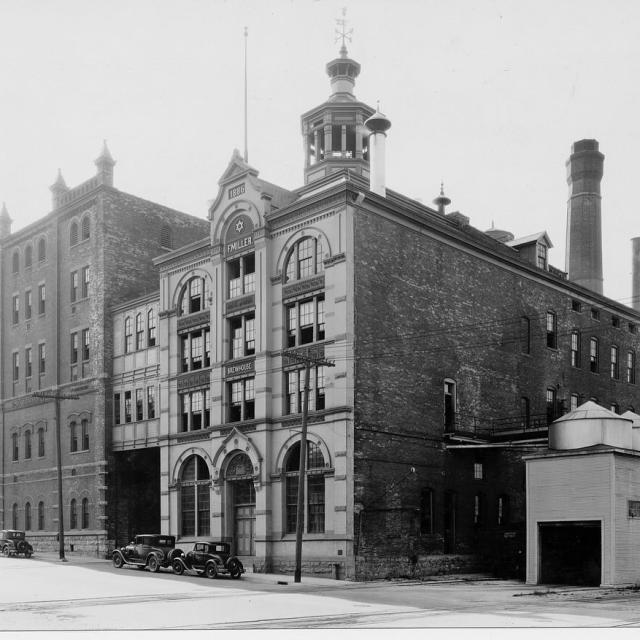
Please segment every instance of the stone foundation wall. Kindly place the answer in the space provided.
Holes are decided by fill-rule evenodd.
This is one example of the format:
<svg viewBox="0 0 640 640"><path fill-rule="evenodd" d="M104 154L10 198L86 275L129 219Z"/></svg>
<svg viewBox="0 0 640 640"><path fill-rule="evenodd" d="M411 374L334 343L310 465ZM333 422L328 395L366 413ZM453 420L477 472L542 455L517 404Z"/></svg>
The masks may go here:
<svg viewBox="0 0 640 640"><path fill-rule="evenodd" d="M488 569L480 559L472 555L455 555L442 554L434 555L417 556L414 563L405 557L391 556L376 557L372 556L356 556L356 580L361 581L394 578L416 578L439 575L471 573L483 571Z"/></svg>
<svg viewBox="0 0 640 640"><path fill-rule="evenodd" d="M65 534L65 553L75 553L79 555L103 558L110 557L113 545L111 541L107 541L106 534L102 533L94 533L90 534ZM59 544L57 535L49 533L45 534L38 534L31 532L27 532L26 538L33 547L34 553L43 552L59 552Z"/></svg>
<svg viewBox="0 0 640 640"><path fill-rule="evenodd" d="M346 576L345 562L332 562L325 560L320 560L314 561L302 561L302 576L340 579L344 579L349 576ZM269 558L267 559L256 559L253 564L253 571L257 573L271 573L291 575L292 579L295 571L295 560L287 558Z"/></svg>

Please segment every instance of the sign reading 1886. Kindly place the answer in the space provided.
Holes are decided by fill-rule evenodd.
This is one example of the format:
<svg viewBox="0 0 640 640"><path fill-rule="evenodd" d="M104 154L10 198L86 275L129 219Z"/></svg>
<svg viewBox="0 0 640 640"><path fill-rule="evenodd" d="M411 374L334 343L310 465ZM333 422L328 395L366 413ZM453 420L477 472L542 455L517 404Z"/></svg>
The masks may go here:
<svg viewBox="0 0 640 640"><path fill-rule="evenodd" d="M230 188L228 191L228 199L232 199L241 195L245 193L245 182Z"/></svg>

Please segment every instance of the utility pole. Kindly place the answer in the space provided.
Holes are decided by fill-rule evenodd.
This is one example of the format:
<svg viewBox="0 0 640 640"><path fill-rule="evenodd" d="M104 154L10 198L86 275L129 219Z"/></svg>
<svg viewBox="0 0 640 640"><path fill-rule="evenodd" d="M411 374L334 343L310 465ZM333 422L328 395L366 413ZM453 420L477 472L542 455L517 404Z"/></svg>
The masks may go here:
<svg viewBox="0 0 640 640"><path fill-rule="evenodd" d="M58 527L59 549L59 557L62 562L66 562L64 547L63 499L62 484L62 468L61 445L60 408L60 400L77 400L80 396L73 394L67 394L55 391L37 391L32 393L33 397L45 399L53 399L55 406L56 439L57 459L58 510Z"/></svg>
<svg viewBox="0 0 640 640"><path fill-rule="evenodd" d="M297 497L296 530L295 561L294 583L301 583L301 578L302 540L304 524L304 498L306 467L307 433L308 407L311 366L336 366L333 362L328 361L321 357L310 356L309 349L306 354L288 351L283 352L283 356L301 363L305 364L304 392L303 399L300 455L298 492Z"/></svg>

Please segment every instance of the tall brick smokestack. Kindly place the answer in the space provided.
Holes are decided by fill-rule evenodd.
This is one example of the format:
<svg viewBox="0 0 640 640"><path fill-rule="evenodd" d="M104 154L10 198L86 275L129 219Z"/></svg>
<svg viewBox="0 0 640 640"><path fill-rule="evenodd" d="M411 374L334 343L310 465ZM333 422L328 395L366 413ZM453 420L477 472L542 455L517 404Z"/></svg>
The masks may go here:
<svg viewBox="0 0 640 640"><path fill-rule="evenodd" d="M633 309L640 311L640 237L636 237L631 239L632 245L632 301L631 305Z"/></svg>
<svg viewBox="0 0 640 640"><path fill-rule="evenodd" d="M566 269L569 280L601 294L603 291L601 209L600 183L603 175L604 154L600 153L597 140L586 139L575 142L572 146L572 153L567 163L567 180L569 187L566 245Z"/></svg>

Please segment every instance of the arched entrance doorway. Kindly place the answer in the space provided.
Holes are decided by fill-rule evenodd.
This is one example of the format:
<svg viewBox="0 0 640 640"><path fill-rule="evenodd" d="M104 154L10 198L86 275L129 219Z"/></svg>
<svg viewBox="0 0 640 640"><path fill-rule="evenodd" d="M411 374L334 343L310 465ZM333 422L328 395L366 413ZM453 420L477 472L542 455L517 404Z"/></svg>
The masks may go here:
<svg viewBox="0 0 640 640"><path fill-rule="evenodd" d="M227 484L227 493L231 502L230 514L233 522L233 535L235 543L235 551L237 555L255 556L255 508L256 504L255 489L253 481L253 465L248 455L244 453L238 453L232 457L227 466L225 476Z"/></svg>

